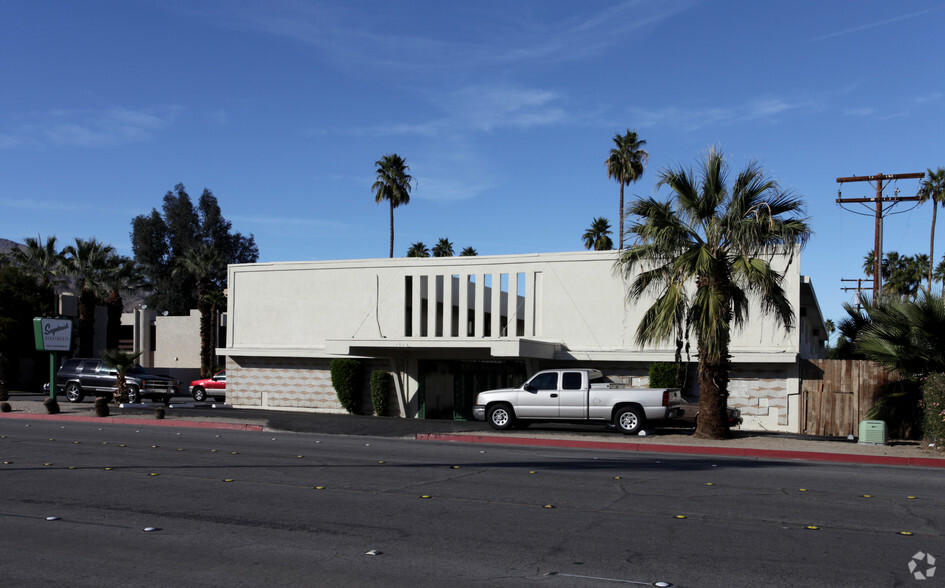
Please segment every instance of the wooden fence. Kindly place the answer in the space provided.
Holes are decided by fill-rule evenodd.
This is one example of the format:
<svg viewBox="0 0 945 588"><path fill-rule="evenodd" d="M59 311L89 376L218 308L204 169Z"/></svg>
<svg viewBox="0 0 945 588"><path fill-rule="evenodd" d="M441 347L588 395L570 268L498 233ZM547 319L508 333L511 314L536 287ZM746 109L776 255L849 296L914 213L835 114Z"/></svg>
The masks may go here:
<svg viewBox="0 0 945 588"><path fill-rule="evenodd" d="M820 360L801 360L801 432L812 435L843 436L858 435L859 422L865 418L865 414L880 396L880 389L887 382L898 380L898 376L871 362L860 360Z"/></svg>

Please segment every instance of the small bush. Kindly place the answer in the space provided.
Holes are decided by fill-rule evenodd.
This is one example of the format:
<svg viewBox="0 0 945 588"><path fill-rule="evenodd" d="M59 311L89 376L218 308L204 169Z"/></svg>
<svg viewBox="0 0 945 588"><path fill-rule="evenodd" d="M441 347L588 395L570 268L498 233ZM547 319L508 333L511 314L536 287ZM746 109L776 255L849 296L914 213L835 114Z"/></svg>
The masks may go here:
<svg viewBox="0 0 945 588"><path fill-rule="evenodd" d="M370 388L372 405L377 416L386 416L388 409L388 403L392 387L392 381L390 372L379 370L374 370L370 376Z"/></svg>
<svg viewBox="0 0 945 588"><path fill-rule="evenodd" d="M101 417L106 417L110 415L109 408L108 399L105 397L97 397L94 403L94 408L96 416Z"/></svg>
<svg viewBox="0 0 945 588"><path fill-rule="evenodd" d="M649 376L649 388L680 388L682 383L679 371L679 367L676 363L666 362L651 363L648 370Z"/></svg>
<svg viewBox="0 0 945 588"><path fill-rule="evenodd" d="M58 402L53 398L46 398L43 403L46 409L48 414L60 414L60 408Z"/></svg>
<svg viewBox="0 0 945 588"><path fill-rule="evenodd" d="M359 414L361 405L362 373L362 364L358 359L341 358L332 360L330 364L331 382L337 394L339 402L346 411L351 414Z"/></svg>
<svg viewBox="0 0 945 588"><path fill-rule="evenodd" d="M0 412L5 412L3 413L11 412L12 408L10 404L7 402L0 402Z"/></svg>
<svg viewBox="0 0 945 588"><path fill-rule="evenodd" d="M161 407L159 407L155 409L154 414L155 419L164 419L166 414L165 409Z"/></svg>
<svg viewBox="0 0 945 588"><path fill-rule="evenodd" d="M931 374L923 384L923 394L922 407L924 411L923 429L926 439L936 444L936 448L941 449L945 443L945 374Z"/></svg>

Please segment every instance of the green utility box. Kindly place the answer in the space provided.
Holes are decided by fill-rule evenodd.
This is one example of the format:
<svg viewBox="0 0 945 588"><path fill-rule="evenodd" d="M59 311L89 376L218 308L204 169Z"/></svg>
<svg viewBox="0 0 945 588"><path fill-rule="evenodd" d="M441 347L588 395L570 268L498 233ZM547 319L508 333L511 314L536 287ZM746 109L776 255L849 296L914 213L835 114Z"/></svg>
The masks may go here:
<svg viewBox="0 0 945 588"><path fill-rule="evenodd" d="M883 445L887 444L887 427L885 422L880 420L862 420L859 425L859 444L866 444Z"/></svg>

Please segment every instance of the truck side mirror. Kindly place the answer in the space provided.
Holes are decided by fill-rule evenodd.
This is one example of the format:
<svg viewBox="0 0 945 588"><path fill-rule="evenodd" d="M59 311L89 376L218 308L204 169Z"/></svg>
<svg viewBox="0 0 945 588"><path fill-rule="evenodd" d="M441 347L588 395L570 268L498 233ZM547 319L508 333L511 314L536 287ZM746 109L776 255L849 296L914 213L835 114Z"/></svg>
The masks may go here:
<svg viewBox="0 0 945 588"><path fill-rule="evenodd" d="M523 390L530 392L534 391L536 389L527 382L523 385Z"/></svg>

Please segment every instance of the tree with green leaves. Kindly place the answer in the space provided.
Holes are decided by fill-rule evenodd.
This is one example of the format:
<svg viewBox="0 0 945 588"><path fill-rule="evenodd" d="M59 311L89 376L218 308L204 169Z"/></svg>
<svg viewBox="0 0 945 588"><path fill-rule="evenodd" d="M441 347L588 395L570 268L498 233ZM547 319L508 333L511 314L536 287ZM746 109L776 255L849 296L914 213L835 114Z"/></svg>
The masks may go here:
<svg viewBox="0 0 945 588"><path fill-rule="evenodd" d="M933 273L933 277L936 282L942 282L942 296L945 297L945 255L936 267Z"/></svg>
<svg viewBox="0 0 945 588"><path fill-rule="evenodd" d="M789 264L797 250L807 242L812 231L802 216L803 200L780 188L755 161L742 170L728 187L728 168L721 153L713 149L708 153L698 174L683 167L662 169L657 186L670 188L670 200L663 202L650 198L637 200L628 210L639 219L630 227L636 243L621 253L614 267L629 283L627 298L631 303L648 294L655 294L655 302L647 309L636 331L636 340L642 345L669 341L683 328L694 333L698 345L700 402L696 437L718 439L731 436L726 424L731 330L745 324L752 298L785 329L792 329L796 320L789 298L782 286L783 274L770 265L774 255L786 256Z"/></svg>
<svg viewBox="0 0 945 588"><path fill-rule="evenodd" d="M619 249L623 250L624 244L625 209L624 204L624 188L642 177L648 158L648 152L642 149L646 141L638 138L636 133L628 129L625 135L616 134L613 139L614 145L605 163L607 169L608 177L617 180L620 186L619 195Z"/></svg>
<svg viewBox="0 0 945 588"><path fill-rule="evenodd" d="M471 246L467 246L461 251L460 256L477 256L478 254L477 250Z"/></svg>
<svg viewBox="0 0 945 588"><path fill-rule="evenodd" d="M426 245L423 242L419 241L412 244L408 250L406 254L407 257L430 257L430 252Z"/></svg>
<svg viewBox="0 0 945 588"><path fill-rule="evenodd" d="M582 237L584 241L585 249L599 251L613 249L613 242L610 237L611 229L608 219L601 217L597 217L593 219L591 226L585 232Z"/></svg>
<svg viewBox="0 0 945 588"><path fill-rule="evenodd" d="M76 237L75 243L66 247L63 252L67 274L72 278L79 293L78 299L79 313L78 319L79 357L92 357L94 352L95 316L95 309L103 291L109 268L109 259L114 253L114 248L95 239L85 240Z"/></svg>
<svg viewBox="0 0 945 588"><path fill-rule="evenodd" d="M143 352L141 351L130 353L115 349L103 351L102 357L106 365L115 369L117 373L116 383L116 387L113 398L116 403L127 403L129 399L126 375L129 372L135 367L138 358Z"/></svg>
<svg viewBox="0 0 945 588"><path fill-rule="evenodd" d="M934 239L937 214L937 209L940 205L945 207L945 168L939 167L934 173L931 169L927 169L927 176L923 181L917 194L920 204L931 200L932 204L932 215L930 237L930 247L928 259L928 289L931 290L933 273L934 253Z"/></svg>
<svg viewBox="0 0 945 588"><path fill-rule="evenodd" d="M12 249L8 256L12 264L36 279L41 291L42 303L41 310L42 316L54 316L57 312L57 295L56 288L62 283L64 274L64 261L62 252L57 249L57 240L56 236L50 236L43 242L40 235L36 238L26 237L25 242L25 250L18 247Z"/></svg>
<svg viewBox="0 0 945 588"><path fill-rule="evenodd" d="M945 372L945 300L923 289L915 300L885 296L875 301L864 300L864 313L869 321L859 331L854 342L857 350L866 358L899 375L900 379L885 386L881 398L867 413L868 418L885 420L889 425L891 434L903 438L916 437L922 418L920 404L922 380L930 374Z"/></svg>
<svg viewBox="0 0 945 588"><path fill-rule="evenodd" d="M454 255L453 244L445 237L439 239L438 243L433 247L432 252L433 257L451 257Z"/></svg>
<svg viewBox="0 0 945 588"><path fill-rule="evenodd" d="M213 319L211 292L216 291L214 284L220 281L226 269L218 252L206 243L200 243L186 252L186 254L178 259L174 274L190 276L196 280L197 308L200 314L200 355L201 377L207 378L213 375L215 350L212 346L214 338L213 333L214 328Z"/></svg>
<svg viewBox="0 0 945 588"><path fill-rule="evenodd" d="M145 301L150 307L174 315L187 315L198 303L197 278L180 271L175 275L179 260L201 243L214 250L222 260L223 272L213 277L214 287L221 290L225 288L226 275L225 268L228 264L257 262L259 254L253 235L246 236L232 230L232 224L222 216L218 200L209 189L204 189L195 207L183 184L179 184L165 194L161 212L154 208L149 215L140 215L132 220L132 247L136 264L150 291Z"/></svg>
<svg viewBox="0 0 945 588"><path fill-rule="evenodd" d="M394 209L402 205L408 204L414 180L408 172L409 168L403 158L396 154L387 154L375 162L376 168L376 180L371 189L375 194L376 203L387 201L390 207L390 240L389 257L393 259L394 245Z"/></svg>

